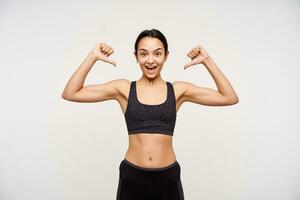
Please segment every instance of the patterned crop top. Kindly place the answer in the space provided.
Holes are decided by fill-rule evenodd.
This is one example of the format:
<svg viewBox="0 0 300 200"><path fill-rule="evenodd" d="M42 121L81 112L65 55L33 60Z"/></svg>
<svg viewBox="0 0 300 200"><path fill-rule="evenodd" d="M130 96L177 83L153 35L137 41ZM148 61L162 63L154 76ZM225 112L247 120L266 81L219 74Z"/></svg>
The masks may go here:
<svg viewBox="0 0 300 200"><path fill-rule="evenodd" d="M167 82L167 99L163 103L154 105L146 104L141 103L137 98L136 81L132 81L130 85L130 89L127 106L126 110L124 114L128 132L128 134L149 133L149 134L153 133L157 133L169 135L173 136L174 129L176 121L176 102L174 90L172 83Z"/></svg>

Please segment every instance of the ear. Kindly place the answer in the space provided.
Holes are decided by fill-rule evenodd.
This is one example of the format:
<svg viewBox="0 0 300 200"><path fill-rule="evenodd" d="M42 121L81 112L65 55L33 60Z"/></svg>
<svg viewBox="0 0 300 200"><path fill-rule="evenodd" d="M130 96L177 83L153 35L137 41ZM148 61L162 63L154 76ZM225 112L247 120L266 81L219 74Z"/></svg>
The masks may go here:
<svg viewBox="0 0 300 200"><path fill-rule="evenodd" d="M136 59L136 62L138 62L137 56L136 52L133 52Z"/></svg>
<svg viewBox="0 0 300 200"><path fill-rule="evenodd" d="M169 52L168 50L165 54L165 60L163 61L166 61L168 57L169 53Z"/></svg>

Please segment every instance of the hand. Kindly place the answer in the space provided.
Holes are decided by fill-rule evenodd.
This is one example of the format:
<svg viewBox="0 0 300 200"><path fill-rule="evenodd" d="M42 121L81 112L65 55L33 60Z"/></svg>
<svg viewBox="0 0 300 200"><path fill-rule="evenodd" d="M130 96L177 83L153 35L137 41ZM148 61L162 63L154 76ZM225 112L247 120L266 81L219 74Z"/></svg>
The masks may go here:
<svg viewBox="0 0 300 200"><path fill-rule="evenodd" d="M199 64L201 63L210 57L206 51L199 45L194 48L190 50L190 52L186 55L192 59L192 60L184 66L184 70L185 69L193 65Z"/></svg>
<svg viewBox="0 0 300 200"><path fill-rule="evenodd" d="M116 66L116 63L108 58L108 56L109 56L114 52L113 48L108 45L105 43L99 43L101 44L97 44L91 52L92 55L96 57L97 60L101 60L105 62L107 62L115 66Z"/></svg>

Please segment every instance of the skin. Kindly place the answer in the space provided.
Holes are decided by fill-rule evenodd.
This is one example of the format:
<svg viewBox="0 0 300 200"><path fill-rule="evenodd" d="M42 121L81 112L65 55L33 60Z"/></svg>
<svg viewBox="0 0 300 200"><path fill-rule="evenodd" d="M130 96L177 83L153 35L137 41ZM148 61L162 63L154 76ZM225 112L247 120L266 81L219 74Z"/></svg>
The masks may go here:
<svg viewBox="0 0 300 200"><path fill-rule="evenodd" d="M111 64L116 68L116 63L108 58L115 51L108 44L100 43L90 52L69 80L61 96L66 100L77 102L100 102L110 100L117 100L123 113L126 111L127 103L130 87L130 81L126 79L117 79L104 83L90 85L84 86L84 82L89 71L98 59ZM207 69L216 83L218 90L205 87L201 87L185 81L178 81L172 82L175 94L176 102L176 113L184 102L190 102L203 105L212 106L221 106L232 105L238 103L239 99L231 85L224 75L218 68L212 59L202 46L198 45L190 50L186 55L192 60L182 67L185 70L195 65L203 64ZM167 89L166 82L162 78L160 73L168 57L169 53L165 52L163 44L158 38L145 37L139 42L137 51L134 55L142 73L141 77L137 81L137 97L140 102L144 104L160 104L166 100ZM126 159L135 164L142 167L153 168L163 167L175 162L176 158L172 145L172 136L156 133L153 134L142 133L138 134L133 134L129 135L129 146L125 156ZM146 66L150 67L157 66L154 73L148 73Z"/></svg>

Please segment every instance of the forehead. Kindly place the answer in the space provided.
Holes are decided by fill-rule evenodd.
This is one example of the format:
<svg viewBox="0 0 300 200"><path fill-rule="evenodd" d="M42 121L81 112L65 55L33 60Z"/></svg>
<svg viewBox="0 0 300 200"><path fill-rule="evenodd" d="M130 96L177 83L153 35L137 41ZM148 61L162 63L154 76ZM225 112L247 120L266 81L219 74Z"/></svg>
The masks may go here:
<svg viewBox="0 0 300 200"><path fill-rule="evenodd" d="M163 50L164 47L162 42L159 39L150 37L146 37L142 38L139 42L138 46L138 50L152 51L159 50L159 49Z"/></svg>

